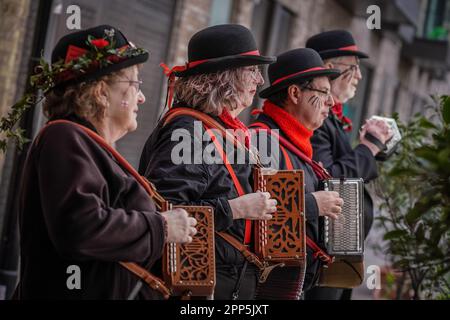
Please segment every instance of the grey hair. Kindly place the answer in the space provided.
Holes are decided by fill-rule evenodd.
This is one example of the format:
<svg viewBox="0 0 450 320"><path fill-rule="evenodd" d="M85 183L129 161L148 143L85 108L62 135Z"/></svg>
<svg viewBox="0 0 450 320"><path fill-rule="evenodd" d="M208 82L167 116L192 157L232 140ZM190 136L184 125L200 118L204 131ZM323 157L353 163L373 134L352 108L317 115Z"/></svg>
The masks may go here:
<svg viewBox="0 0 450 320"><path fill-rule="evenodd" d="M242 103L241 98L246 84L249 80L246 75L247 73L243 72L244 68L237 68L213 73L194 75L177 79L174 86L175 99L203 112L215 115L220 115L225 107L229 110L236 110Z"/></svg>

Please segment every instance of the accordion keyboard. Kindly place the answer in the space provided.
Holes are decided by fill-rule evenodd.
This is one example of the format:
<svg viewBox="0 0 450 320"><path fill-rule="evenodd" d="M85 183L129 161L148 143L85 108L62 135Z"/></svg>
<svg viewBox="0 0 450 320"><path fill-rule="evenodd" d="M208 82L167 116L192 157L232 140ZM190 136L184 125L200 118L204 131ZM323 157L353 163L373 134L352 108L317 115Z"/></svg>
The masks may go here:
<svg viewBox="0 0 450 320"><path fill-rule="evenodd" d="M363 254L363 204L363 184L362 179L331 179L327 181L329 191L333 191L338 192L340 196L344 201L342 209L342 213L339 218L335 220L327 218L325 218L324 233L324 238L328 253L334 255L359 255Z"/></svg>

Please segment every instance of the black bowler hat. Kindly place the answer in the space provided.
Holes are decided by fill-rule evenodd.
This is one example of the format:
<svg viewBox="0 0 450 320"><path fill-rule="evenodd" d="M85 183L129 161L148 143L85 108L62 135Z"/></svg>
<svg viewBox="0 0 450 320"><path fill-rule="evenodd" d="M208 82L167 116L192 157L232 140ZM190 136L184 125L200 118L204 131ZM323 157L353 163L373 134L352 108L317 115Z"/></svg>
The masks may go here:
<svg viewBox="0 0 450 320"><path fill-rule="evenodd" d="M321 58L317 52L308 48L301 48L297 49L291 50L277 56L277 62L269 65L268 72L270 86L260 92L259 96L262 98L266 98L286 87L296 83L309 80L317 77L326 76L333 79L339 76L340 72L339 70L326 68Z"/></svg>
<svg viewBox="0 0 450 320"><path fill-rule="evenodd" d="M193 35L188 44L188 61L185 66L176 66L172 70L168 70L165 66L167 75L173 74L178 77L184 77L199 74L213 73L218 71L240 67L255 65L269 64L275 61L275 57L261 56L259 52L254 38L250 30L241 25L233 24L224 24L206 28Z"/></svg>
<svg viewBox="0 0 450 320"><path fill-rule="evenodd" d="M116 28L109 25L102 25L79 31L65 35L57 43L52 53L52 68L62 72L54 73L54 79L55 87L63 87L95 79L131 66L142 63L148 60L149 55L147 51L141 48L137 48L130 42L126 38L121 31Z"/></svg>
<svg viewBox="0 0 450 320"><path fill-rule="evenodd" d="M369 56L363 52L359 51L356 45L353 37L351 33L345 30L333 30L320 33L309 38L306 43L306 47L316 50L320 54L321 58L325 60L325 59L343 56L356 56L360 58L368 58Z"/></svg>

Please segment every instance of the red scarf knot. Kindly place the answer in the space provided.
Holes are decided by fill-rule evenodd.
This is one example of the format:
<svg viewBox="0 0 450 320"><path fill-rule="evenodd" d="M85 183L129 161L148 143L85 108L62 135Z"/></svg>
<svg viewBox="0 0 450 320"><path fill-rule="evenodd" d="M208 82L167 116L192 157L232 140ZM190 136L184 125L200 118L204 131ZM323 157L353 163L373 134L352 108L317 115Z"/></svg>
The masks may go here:
<svg viewBox="0 0 450 320"><path fill-rule="evenodd" d="M283 109L272 103L268 100L265 100L263 107L263 113L275 121L276 123L290 141L292 143L304 153L308 158L312 159L313 149L310 140L313 134L313 131L308 129L302 124L293 116Z"/></svg>
<svg viewBox="0 0 450 320"><path fill-rule="evenodd" d="M352 130L352 123L351 119L343 115L343 105L340 103L336 103L331 109L332 112L335 116L337 120L341 123L344 130L344 131L349 132Z"/></svg>
<svg viewBox="0 0 450 320"><path fill-rule="evenodd" d="M238 140L238 141L245 142L246 147L249 147L250 141L250 133L248 127L237 118L238 117L233 118L229 111L224 107L222 112L219 116L223 123L225 124L226 128L236 130L235 134Z"/></svg>

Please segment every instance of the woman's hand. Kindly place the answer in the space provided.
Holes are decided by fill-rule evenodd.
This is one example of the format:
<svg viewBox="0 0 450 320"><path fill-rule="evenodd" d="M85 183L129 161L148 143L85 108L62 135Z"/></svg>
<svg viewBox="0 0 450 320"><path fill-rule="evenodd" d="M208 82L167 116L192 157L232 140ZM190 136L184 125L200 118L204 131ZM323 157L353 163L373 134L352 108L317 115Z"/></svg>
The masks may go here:
<svg viewBox="0 0 450 320"><path fill-rule="evenodd" d="M319 216L325 216L329 217L333 219L337 219L342 211L342 207L344 202L342 198L340 198L338 193L334 191L318 191L312 193L316 200L317 205L319 210Z"/></svg>
<svg viewBox="0 0 450 320"><path fill-rule="evenodd" d="M265 220L272 219L271 213L277 212L276 211L277 200L270 198L270 193L266 192L261 192L257 191L259 192L247 194L234 199L228 201L232 210L234 220L235 219Z"/></svg>
<svg viewBox="0 0 450 320"><path fill-rule="evenodd" d="M189 217L187 211L180 208L176 208L176 209L160 213L165 219L167 223L168 234L167 237L166 242L175 243L187 243L192 242L192 238L197 232L195 226L197 223L196 219L192 217Z"/></svg>

